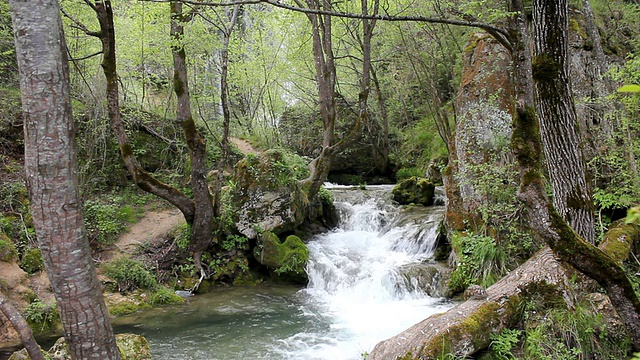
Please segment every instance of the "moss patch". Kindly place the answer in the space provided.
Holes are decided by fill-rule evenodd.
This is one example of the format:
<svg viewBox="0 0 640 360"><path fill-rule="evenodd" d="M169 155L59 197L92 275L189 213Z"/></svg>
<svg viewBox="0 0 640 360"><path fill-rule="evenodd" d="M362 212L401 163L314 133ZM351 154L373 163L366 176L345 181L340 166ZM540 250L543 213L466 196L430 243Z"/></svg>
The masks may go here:
<svg viewBox="0 0 640 360"><path fill-rule="evenodd" d="M0 261L6 262L10 262L14 261L17 257L17 253L15 245L8 236L7 237L4 233L0 233Z"/></svg>
<svg viewBox="0 0 640 360"><path fill-rule="evenodd" d="M306 277L305 267L309 257L309 253L308 249L301 239L293 235L287 237L282 244L276 234L267 232L260 235L258 239L258 245L254 249L254 256L257 261L272 271L276 278L292 281L298 283L302 283L306 282L307 276Z"/></svg>

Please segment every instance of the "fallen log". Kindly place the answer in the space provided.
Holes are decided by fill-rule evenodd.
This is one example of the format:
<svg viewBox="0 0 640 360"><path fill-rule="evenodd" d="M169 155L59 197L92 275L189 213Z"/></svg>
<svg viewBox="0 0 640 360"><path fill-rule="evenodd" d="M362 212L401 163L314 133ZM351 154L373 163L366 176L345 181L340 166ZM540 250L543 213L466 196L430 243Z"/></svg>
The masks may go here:
<svg viewBox="0 0 640 360"><path fill-rule="evenodd" d="M521 304L532 291L556 291L565 302L568 308L573 308L577 297L569 283L571 276L577 272L571 267L560 262L549 247L545 247L523 264L486 290L486 299L471 298L444 313L431 316L399 334L377 344L367 358L368 360L415 359L436 359L447 353L461 357L469 356L489 347L492 334L496 334L520 321L522 310ZM640 226L626 224L622 221L613 224L599 248L610 255L617 261L621 262L628 258L634 242L640 241Z"/></svg>

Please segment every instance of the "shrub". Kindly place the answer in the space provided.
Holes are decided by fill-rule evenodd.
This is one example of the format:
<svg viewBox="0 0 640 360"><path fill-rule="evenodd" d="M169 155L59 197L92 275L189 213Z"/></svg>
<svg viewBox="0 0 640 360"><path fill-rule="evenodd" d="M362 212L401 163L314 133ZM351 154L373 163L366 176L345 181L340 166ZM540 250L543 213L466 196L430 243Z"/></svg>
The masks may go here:
<svg viewBox="0 0 640 360"><path fill-rule="evenodd" d="M119 235L124 232L128 225L136 220L136 212L134 208L129 205L124 204L125 199L121 197L113 197L108 200L103 200L99 199L93 200L87 200L84 205L85 217L85 223L90 241L96 241L98 245L109 245L115 243Z"/></svg>
<svg viewBox="0 0 640 360"><path fill-rule="evenodd" d="M157 287L157 279L148 271L147 271L141 262L127 258L121 257L110 261L104 265L104 274L117 282L119 291L123 292L137 288L144 288L151 289Z"/></svg>
<svg viewBox="0 0 640 360"><path fill-rule="evenodd" d="M28 305L23 312L23 316L35 333L46 333L55 330L60 321L57 309L55 303L51 304L43 303L38 299L36 299Z"/></svg>
<svg viewBox="0 0 640 360"><path fill-rule="evenodd" d="M469 285L476 284L487 287L496 282L507 270L507 256L503 249L497 245L494 239L490 237L471 233L464 234L458 233L454 233L452 237L451 244L453 250L457 256L456 267L451 276L449 284L449 288L455 292L460 292L465 290Z"/></svg>
<svg viewBox="0 0 640 360"><path fill-rule="evenodd" d="M33 274L43 269L44 266L40 250L36 248L27 248L24 252L21 260L19 265L23 270L29 274Z"/></svg>
<svg viewBox="0 0 640 360"><path fill-rule="evenodd" d="M160 287L149 296L149 303L154 306L174 304L181 304L185 302L185 299L176 294L165 287Z"/></svg>
<svg viewBox="0 0 640 360"><path fill-rule="evenodd" d="M14 243L4 234L0 232L0 261L9 262L13 261L17 256L17 252Z"/></svg>

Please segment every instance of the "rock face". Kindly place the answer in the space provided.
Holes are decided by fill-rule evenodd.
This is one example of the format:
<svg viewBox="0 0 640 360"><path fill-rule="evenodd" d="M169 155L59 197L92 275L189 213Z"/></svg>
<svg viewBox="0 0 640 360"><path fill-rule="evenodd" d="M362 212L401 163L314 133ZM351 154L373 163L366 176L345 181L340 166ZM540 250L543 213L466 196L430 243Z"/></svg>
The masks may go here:
<svg viewBox="0 0 640 360"><path fill-rule="evenodd" d="M283 232L292 230L304 221L306 198L294 176L293 172L285 165L282 153L276 150L269 150L263 154L257 155L250 154L236 165L233 178L235 182L234 189L231 189L231 203L238 207L233 220L238 231L247 238L255 239L260 232L267 231L278 234Z"/></svg>
<svg viewBox="0 0 640 360"><path fill-rule="evenodd" d="M514 162L514 158L509 148L509 141L511 134L511 123L510 102L513 96L511 83L507 70L510 65L510 55L506 49L485 33L476 33L471 36L463 54L463 67L461 83L456 100L458 115L455 134L450 144L449 168L443 176L448 199L446 221L450 230L463 230L465 222L479 217L477 210L480 206L488 201L480 186L484 175L489 170L493 171ZM499 179L507 184L515 183L515 178Z"/></svg>
<svg viewBox="0 0 640 360"><path fill-rule="evenodd" d="M434 205L434 198L435 186L425 178L411 177L402 181L395 186L392 191L394 200L400 204L406 205L409 204L420 204L426 206Z"/></svg>
<svg viewBox="0 0 640 360"><path fill-rule="evenodd" d="M450 296L450 292L448 289L448 281L451 273L451 269L441 263L435 262L430 263L424 263L417 265L411 265L400 269L400 273L404 277L407 284L411 287L421 289L426 294L432 297L445 297Z"/></svg>

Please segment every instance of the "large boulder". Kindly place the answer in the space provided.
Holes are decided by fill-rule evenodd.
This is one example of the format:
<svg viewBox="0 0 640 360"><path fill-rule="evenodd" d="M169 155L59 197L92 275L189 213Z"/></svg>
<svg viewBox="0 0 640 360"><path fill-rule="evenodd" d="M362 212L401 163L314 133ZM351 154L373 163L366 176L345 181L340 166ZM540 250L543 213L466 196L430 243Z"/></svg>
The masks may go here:
<svg viewBox="0 0 640 360"><path fill-rule="evenodd" d="M402 181L395 186L392 191L394 200L401 204L420 204L426 206L433 205L435 188L434 184L424 178L414 177L410 177Z"/></svg>
<svg viewBox="0 0 640 360"><path fill-rule="evenodd" d="M233 221L238 232L250 239L255 239L260 232L269 231L277 234L292 230L304 221L305 213L305 207L308 202L294 174L295 169L287 166L282 152L275 150L269 150L263 154L255 155L249 154L236 165L232 182L234 187L229 190L231 195L231 203L237 207L233 214Z"/></svg>

